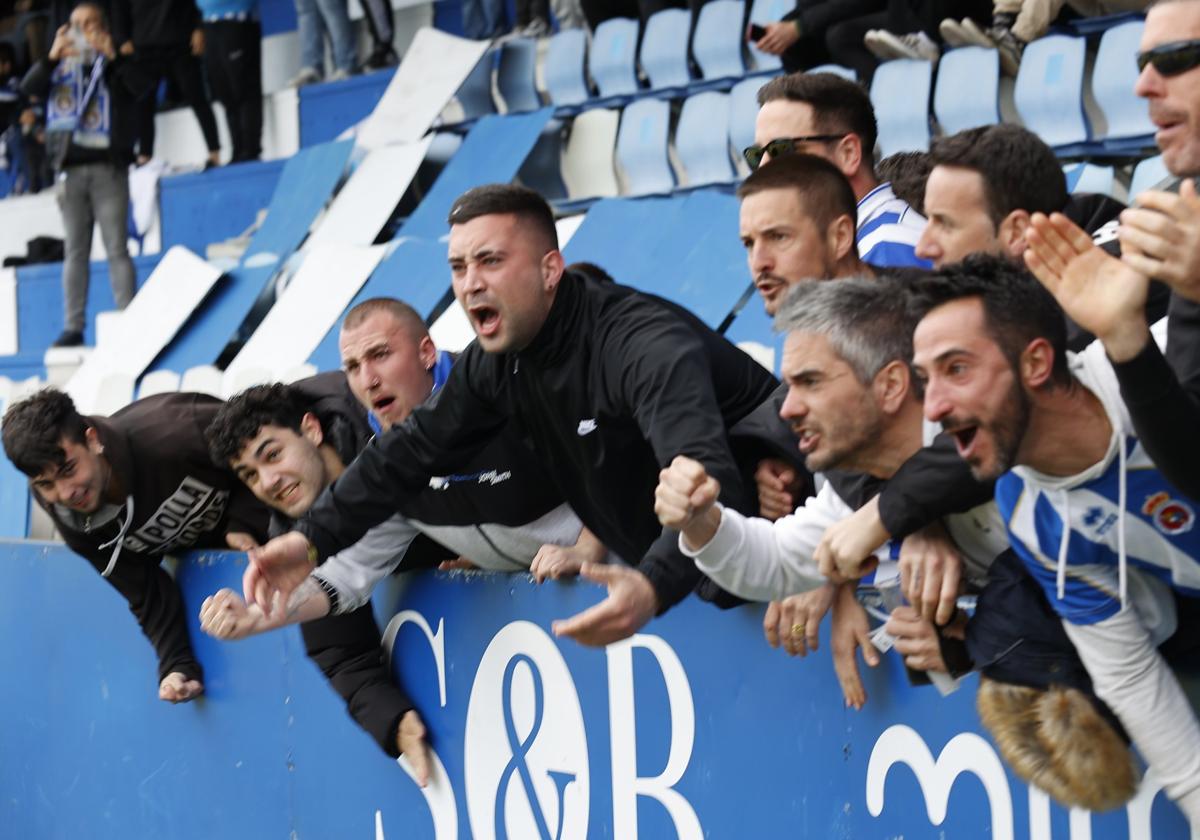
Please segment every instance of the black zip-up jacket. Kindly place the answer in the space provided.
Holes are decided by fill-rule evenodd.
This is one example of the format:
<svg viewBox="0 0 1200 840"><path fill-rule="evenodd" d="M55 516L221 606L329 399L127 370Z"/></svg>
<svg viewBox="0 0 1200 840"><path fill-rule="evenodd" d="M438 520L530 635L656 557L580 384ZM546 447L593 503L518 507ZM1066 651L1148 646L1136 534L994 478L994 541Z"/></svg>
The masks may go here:
<svg viewBox="0 0 1200 840"><path fill-rule="evenodd" d="M268 511L231 472L212 464L203 433L222 401L202 394L174 393L140 399L109 417L88 417L88 424L96 429L115 484L126 498L121 505L107 504L88 516L57 505L48 505L35 493L35 500L49 513L67 545L90 562L123 597L159 656L159 679L174 671L199 679L202 671L193 654L188 636L186 616L178 587L161 566L163 555L191 548L226 548L225 534L230 531L247 532L261 541L267 534Z"/></svg>
<svg viewBox="0 0 1200 840"><path fill-rule="evenodd" d="M695 565L678 551L677 532L661 528L652 509L659 470L680 453L698 460L721 482L723 502L746 512L757 510L741 480L728 443L727 430L769 397L777 381L750 357L699 322L629 288L568 273L564 275L545 324L529 346L517 353L489 354L473 343L460 357L443 389L399 427L375 442L319 499L298 527L323 558L358 540L367 529L388 517L428 485L430 477L458 471L508 423L519 434L587 527L608 547L647 575L663 611L685 597L702 578Z"/></svg>
<svg viewBox="0 0 1200 840"><path fill-rule="evenodd" d="M193 0L114 0L112 10L114 44L118 47L129 40L136 47L190 47L190 39L193 32L201 27L201 16Z"/></svg>

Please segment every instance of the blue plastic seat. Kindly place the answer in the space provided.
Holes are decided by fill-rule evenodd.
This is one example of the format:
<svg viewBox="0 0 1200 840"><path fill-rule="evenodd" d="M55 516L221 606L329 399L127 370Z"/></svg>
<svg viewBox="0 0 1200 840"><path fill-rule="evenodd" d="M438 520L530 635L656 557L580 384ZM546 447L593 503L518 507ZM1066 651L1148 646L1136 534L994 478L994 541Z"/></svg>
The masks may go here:
<svg viewBox="0 0 1200 840"><path fill-rule="evenodd" d="M638 92L635 64L638 24L636 20L625 18L612 18L600 24L595 31L589 56L589 67L591 75L597 86L601 98L628 97Z"/></svg>
<svg viewBox="0 0 1200 840"><path fill-rule="evenodd" d="M1092 77L1093 95L1104 116L1106 129L1103 140L1105 148L1115 151L1153 146L1154 126L1149 117L1147 101L1133 93L1138 74L1136 58L1144 25L1142 21L1135 19L1104 31L1097 51Z"/></svg>
<svg viewBox="0 0 1200 840"><path fill-rule="evenodd" d="M543 71L547 89L551 102L557 107L582 105L591 97L586 77L585 64L587 53L587 36L583 29L573 29L560 32L550 39Z"/></svg>
<svg viewBox="0 0 1200 840"><path fill-rule="evenodd" d="M871 87L870 96L878 121L880 156L886 157L898 152L927 150L930 142L929 107L933 66L929 61L901 59L885 62L877 68Z"/></svg>
<svg viewBox="0 0 1200 840"><path fill-rule="evenodd" d="M743 18L745 9L742 0L710 0L701 7L693 38L692 51L706 81L727 80L741 78L745 73Z"/></svg>
<svg viewBox="0 0 1200 840"><path fill-rule="evenodd" d="M1157 155L1140 161L1133 171L1129 191L1129 202L1132 203L1141 192L1158 186L1164 180L1173 177L1167 169L1162 155Z"/></svg>
<svg viewBox="0 0 1200 840"><path fill-rule="evenodd" d="M641 66L649 79L651 89L658 91L675 88L684 88L692 81L688 63L688 38L690 26L690 14L687 10L671 8L660 11L651 16L647 21L640 52Z"/></svg>
<svg viewBox="0 0 1200 840"><path fill-rule="evenodd" d="M495 51L489 51L479 61L465 79L455 95L463 111L462 121L465 123L477 119L482 116L496 113L496 108L492 93L492 78L495 65Z"/></svg>
<svg viewBox="0 0 1200 840"><path fill-rule="evenodd" d="M745 148L753 144L755 123L759 107L757 100L758 91L769 80L762 77L751 77L738 82L731 90L729 96L729 139L739 160Z"/></svg>
<svg viewBox="0 0 1200 840"><path fill-rule="evenodd" d="M668 158L668 139L670 116L670 103L664 99L645 98L629 104L622 115L616 143L616 157L625 174L627 194L638 195L671 192L675 186L675 177Z"/></svg>
<svg viewBox="0 0 1200 840"><path fill-rule="evenodd" d="M785 14L796 9L796 3L788 0L755 0L752 4L748 23L765 26L766 24L780 21ZM755 47L754 42L747 42L756 70L761 72L781 69L782 63L778 56L763 52Z"/></svg>
<svg viewBox="0 0 1200 840"><path fill-rule="evenodd" d="M812 73L831 73L842 77L850 81L857 81L857 73L851 68L838 64L830 63L817 66L810 69L805 72Z"/></svg>
<svg viewBox="0 0 1200 840"><path fill-rule="evenodd" d="M1068 191L1072 193L1094 193L1114 196L1115 172L1113 167L1097 165L1086 163L1063 167Z"/></svg>
<svg viewBox="0 0 1200 840"><path fill-rule="evenodd" d="M997 50L971 46L947 51L941 59L934 95L934 112L943 132L949 134L976 127L1000 123L999 102L999 55Z"/></svg>
<svg viewBox="0 0 1200 840"><path fill-rule="evenodd" d="M730 155L729 131L730 127L730 95L722 92L710 91L692 95L683 104L675 133L675 147L684 170L688 185L692 187L717 183L727 183L735 180L736 174Z"/></svg>
<svg viewBox="0 0 1200 840"><path fill-rule="evenodd" d="M537 44L535 39L527 38L517 38L504 43L500 49L497 70L497 87L508 113L533 111L542 107L541 97L537 90L535 78L537 58Z"/></svg>
<svg viewBox="0 0 1200 840"><path fill-rule="evenodd" d="M1085 149L1090 137L1090 129L1083 107L1083 88L1086 47L1086 39L1060 35L1054 35L1031 42L1024 51L1014 90L1015 105L1025 126L1037 134L1060 154L1073 154Z"/></svg>

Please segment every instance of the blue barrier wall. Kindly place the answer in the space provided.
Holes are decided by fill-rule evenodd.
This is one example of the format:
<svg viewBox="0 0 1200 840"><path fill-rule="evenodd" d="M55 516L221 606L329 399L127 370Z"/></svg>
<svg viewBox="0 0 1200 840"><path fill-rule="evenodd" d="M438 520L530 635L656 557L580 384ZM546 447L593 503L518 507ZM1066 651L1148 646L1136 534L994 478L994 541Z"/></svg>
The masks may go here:
<svg viewBox="0 0 1200 840"><path fill-rule="evenodd" d="M1069 814L1006 773L975 717L971 687L943 699L931 688L911 689L894 654L865 678L870 699L863 712L846 711L825 649L805 661L789 660L761 642L759 606L725 612L689 599L631 640L599 651L553 639L549 623L596 602L601 591L585 581L536 587L525 576L424 575L376 596L376 607L395 633L393 664L424 716L442 769L436 784L423 793L354 726L303 651L295 629L229 645L193 635L207 674L207 697L179 708L156 701L153 655L121 601L86 564L58 545L0 542L5 582L0 599L1 692L0 835L17 838L495 838L871 838L1064 838L1106 840L1184 838L1188 832L1173 805L1148 790L1127 809L1105 815ZM178 573L193 616L205 594L238 582L245 562L238 554L212 554L188 559Z"/></svg>
<svg viewBox="0 0 1200 840"><path fill-rule="evenodd" d="M240 163L208 171L165 177L160 182L160 210L162 226L162 252L175 245L184 245L203 258L207 245L239 235L254 222L258 212L268 206L286 161L282 160Z"/></svg>
<svg viewBox="0 0 1200 840"><path fill-rule="evenodd" d="M386 69L352 77L345 80L305 86L299 89L299 120L300 144L302 148L336 139L341 133L365 118L373 111L394 75L395 69Z"/></svg>

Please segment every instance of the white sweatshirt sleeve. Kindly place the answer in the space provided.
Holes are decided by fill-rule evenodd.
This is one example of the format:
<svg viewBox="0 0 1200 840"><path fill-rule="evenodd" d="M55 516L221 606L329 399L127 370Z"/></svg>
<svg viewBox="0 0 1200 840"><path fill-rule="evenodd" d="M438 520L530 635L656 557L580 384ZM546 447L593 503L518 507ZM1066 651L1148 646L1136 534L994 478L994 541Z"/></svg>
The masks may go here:
<svg viewBox="0 0 1200 840"><path fill-rule="evenodd" d="M329 558L312 572L312 576L320 579L337 592L337 607L333 614L347 613L363 605L369 600L376 585L400 564L410 544L419 532L407 519L397 514L369 530L359 541Z"/></svg>
<svg viewBox="0 0 1200 840"><path fill-rule="evenodd" d="M853 511L836 494L827 481L818 493L792 514L775 521L746 517L731 509L722 507L720 524L712 540L699 550L690 549L680 536L680 550L693 559L700 570L727 591L748 600L769 601L812 590L828 582L821 574L813 558L815 550L828 526L849 516Z"/></svg>
<svg viewBox="0 0 1200 840"><path fill-rule="evenodd" d="M1200 828L1200 726L1182 689L1170 668L1159 654L1148 631L1134 608L1126 607L1108 619L1089 625L1063 624L1091 677L1096 693L1116 714L1139 751L1161 781L1166 792L1184 813L1194 829Z"/></svg>

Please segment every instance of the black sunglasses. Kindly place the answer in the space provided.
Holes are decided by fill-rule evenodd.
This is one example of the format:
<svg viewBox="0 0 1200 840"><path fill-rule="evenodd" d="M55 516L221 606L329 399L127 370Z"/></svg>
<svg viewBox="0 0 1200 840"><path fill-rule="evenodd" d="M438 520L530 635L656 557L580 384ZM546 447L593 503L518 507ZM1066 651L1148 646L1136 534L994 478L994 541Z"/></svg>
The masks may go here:
<svg viewBox="0 0 1200 840"><path fill-rule="evenodd" d="M1152 65L1161 76L1168 77L1179 75L1200 65L1200 39L1195 39L1167 43L1136 54L1136 61L1139 73L1145 70L1147 65Z"/></svg>
<svg viewBox="0 0 1200 840"><path fill-rule="evenodd" d="M787 138L778 138L770 141L763 146L752 145L743 149L743 155L752 170L757 169L761 163L764 155L768 154L773 158L795 153L799 144L810 142L829 142L840 140L845 134L824 134Z"/></svg>

